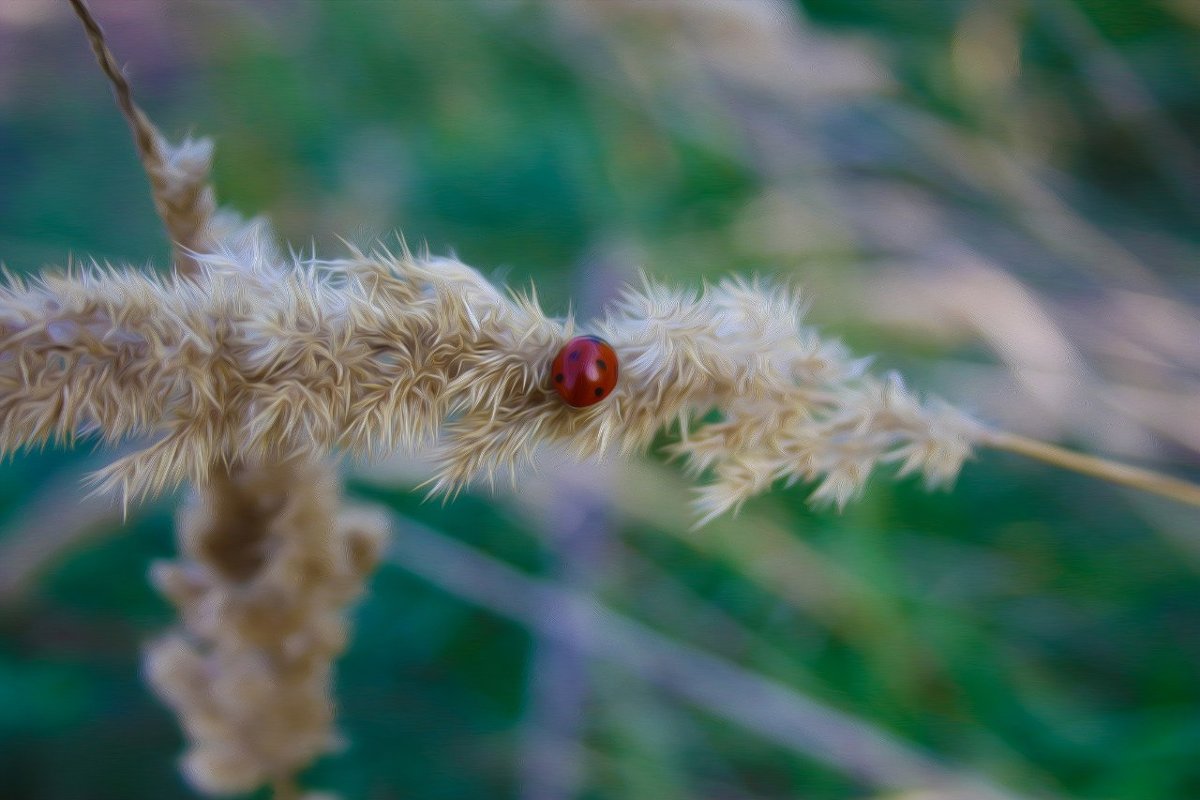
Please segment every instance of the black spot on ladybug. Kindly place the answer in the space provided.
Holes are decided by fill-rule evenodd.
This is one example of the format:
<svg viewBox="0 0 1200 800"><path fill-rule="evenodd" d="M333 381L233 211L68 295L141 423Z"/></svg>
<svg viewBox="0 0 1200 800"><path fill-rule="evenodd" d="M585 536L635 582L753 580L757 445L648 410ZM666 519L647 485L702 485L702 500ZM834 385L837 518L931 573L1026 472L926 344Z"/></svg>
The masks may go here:
<svg viewBox="0 0 1200 800"><path fill-rule="evenodd" d="M600 387L596 388L594 393L597 397L602 395L604 391L604 389Z"/></svg>
<svg viewBox="0 0 1200 800"><path fill-rule="evenodd" d="M561 383L564 379L564 375L561 373L555 376L555 381Z"/></svg>
<svg viewBox="0 0 1200 800"><path fill-rule="evenodd" d="M580 355L579 351L574 351L569 354L569 360L578 360Z"/></svg>
<svg viewBox="0 0 1200 800"><path fill-rule="evenodd" d="M600 359L599 358L596 362L597 367L602 370L606 370L606 365L604 361Z"/></svg>

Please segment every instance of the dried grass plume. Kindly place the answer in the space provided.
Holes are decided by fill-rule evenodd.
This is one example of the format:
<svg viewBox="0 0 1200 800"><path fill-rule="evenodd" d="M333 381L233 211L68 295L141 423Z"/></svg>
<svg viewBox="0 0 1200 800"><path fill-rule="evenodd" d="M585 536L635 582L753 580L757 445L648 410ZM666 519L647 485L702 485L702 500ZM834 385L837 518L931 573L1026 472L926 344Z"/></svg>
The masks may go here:
<svg viewBox="0 0 1200 800"><path fill-rule="evenodd" d="M333 727L332 663L346 646L348 635L343 609L357 597L379 558L388 533L384 515L368 511L339 511L336 476L328 466L302 461L262 470L242 469L208 482L182 511L178 525L183 558L154 565L152 582L177 607L183 625L150 646L144 663L151 686L178 715L189 742L182 769L192 786L211 794L250 792L264 783L285 781L338 743Z"/></svg>
<svg viewBox="0 0 1200 800"><path fill-rule="evenodd" d="M195 481L238 463L260 464L340 450L359 456L436 447L441 465L431 489L452 494L472 480L510 471L543 441L566 443L582 457L644 449L660 429L677 422L682 438L673 448L696 472L711 471L714 479L697 503L704 519L731 508L780 479L817 482L814 498L843 504L857 492L877 464L894 461L936 483L952 479L968 454L976 426L945 405L921 403L897 378L876 379L837 342L823 338L803 322L804 303L793 288L761 281L726 280L697 293L648 281L627 290L606 316L589 326L610 341L621 360L622 380L608 399L584 410L564 406L550 385L547 365L576 328L573 321L548 317L533 297L504 292L458 261L379 249L335 261L284 261L252 225L214 254L196 254L197 275L167 277L95 265L26 280L11 278L0 292L0 445L4 452L50 439L156 437L150 444L99 472L98 485L136 498Z"/></svg>

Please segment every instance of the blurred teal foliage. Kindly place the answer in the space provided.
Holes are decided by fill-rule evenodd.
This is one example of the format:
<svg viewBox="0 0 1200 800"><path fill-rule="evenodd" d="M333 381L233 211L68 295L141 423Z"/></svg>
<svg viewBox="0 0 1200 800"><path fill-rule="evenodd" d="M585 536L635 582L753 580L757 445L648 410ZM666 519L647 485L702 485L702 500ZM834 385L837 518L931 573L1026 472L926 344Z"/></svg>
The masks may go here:
<svg viewBox="0 0 1200 800"><path fill-rule="evenodd" d="M746 243L747 210L776 176L755 149L808 113L716 78L710 95L671 94L660 75L637 73L630 53L658 52L680 86L707 67L666 61L687 26L660 19L613 23L603 38L572 27L570 4L455 2L218 2L164 6L94 1L144 106L165 130L216 136L216 182L222 201L248 214L267 213L293 247L336 255L338 234L363 243L402 230L411 244L458 256L520 288L534 281L548 310L591 309L638 269L690 285L734 271L793 274L820 287L814 317L922 385L957 400L957 378L938 364L994 364L995 355L972 339L938 338L880 323L847 298L871 282L884 253L874 244L836 236L790 253ZM981 453L951 492L930 494L907 481L878 480L844 513L807 508L804 487L780 488L713 530L685 533L687 493L673 466L650 454L663 515L615 503L592 588L610 606L868 721L1024 794L1117 800L1200 797L1200 580L1195 515L1011 457ZM1177 159L1200 148L1200 17L1187 3L810 0L797 7L813 35L868 44L893 83L878 102L825 100L827 161L796 150L795 183L871 177L939 196L948 230L962 221L1024 280L1083 307L1112 274L1082 276L1005 239L1019 213L1006 198L956 183L914 130L894 128L897 113L1038 153L1067 201L1149 264L1161 287L1191 309L1200 295L1195 262L1175 257L1197 245L1195 165ZM134 512L129 523L63 551L0 608L0 797L46 800L191 797L174 766L183 742L173 719L140 682L139 649L173 619L144 578L150 561L173 554L170 502ZM339 720L348 745L312 767L305 782L355 798L537 798L521 765L527 754L538 640L527 629L387 565L355 614L355 639L338 671ZM86 257L160 268L167 252L129 136L72 18L19 2L0 16L0 258L16 273ZM644 685L611 663L587 662L574 743L583 765L575 796L583 798L858 798L872 796L866 785ZM558 577L568 560L553 532L484 490L441 505L362 476L350 478L350 495L380 503L537 576ZM19 455L0 469L0 545L20 536L29 505L54 477L83 470L88 447ZM1020 71L1007 85L963 80L963 40L976 13L1017 38ZM778 556L758 535L761 524L786 532L802 571L766 582L746 565ZM1113 70L1143 87L1153 106L1119 115L1105 95ZM1165 442L1166 469L1200 475L1196 450Z"/></svg>

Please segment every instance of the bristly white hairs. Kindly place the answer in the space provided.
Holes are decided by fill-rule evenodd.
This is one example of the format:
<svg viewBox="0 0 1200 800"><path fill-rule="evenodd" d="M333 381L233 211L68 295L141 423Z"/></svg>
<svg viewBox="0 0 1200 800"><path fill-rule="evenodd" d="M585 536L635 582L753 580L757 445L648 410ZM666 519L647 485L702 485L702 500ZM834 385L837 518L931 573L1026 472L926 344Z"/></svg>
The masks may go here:
<svg viewBox="0 0 1200 800"><path fill-rule="evenodd" d="M670 450L714 479L698 496L701 522L741 504L779 479L817 482L812 498L842 505L855 495L878 463L897 461L936 484L952 479L969 453L977 425L943 403L920 403L895 376L878 380L838 342L824 339L804 323L804 304L794 287L762 280L726 279L699 292L671 288L644 278L640 287L628 289L593 329L612 344L621 362L621 380L608 399L585 409L568 408L553 391L547 366L575 329L574 321L546 317L533 294L503 293L475 270L453 259L378 248L333 261L281 259L261 225L231 223L216 253L192 253L200 271L189 277L155 275L98 264L25 280L10 276L0 291L0 450L95 433L108 441L157 434L157 441L96 473L98 490L119 490L126 500L157 493L189 480L202 485L214 469L340 451L359 457L436 447L440 464L430 491L452 495L473 479L494 477L533 457L539 441L564 442L582 457L644 449L659 430L678 421L681 439Z"/></svg>

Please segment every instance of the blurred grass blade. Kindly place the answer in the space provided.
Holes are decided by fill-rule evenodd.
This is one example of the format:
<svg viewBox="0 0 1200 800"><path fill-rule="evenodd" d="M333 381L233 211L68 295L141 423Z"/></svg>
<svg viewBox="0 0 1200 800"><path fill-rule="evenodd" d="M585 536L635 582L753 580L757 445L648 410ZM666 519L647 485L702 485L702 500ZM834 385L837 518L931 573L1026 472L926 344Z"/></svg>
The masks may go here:
<svg viewBox="0 0 1200 800"><path fill-rule="evenodd" d="M985 778L944 765L932 756L865 721L821 703L786 686L667 637L611 611L594 601L525 576L502 562L407 519L396 518L397 534L385 558L444 590L522 624L547 637L569 636L576 623L584 625L589 635L576 642L592 656L620 665L639 677L683 697L701 709L735 723L784 748L821 762L854 780L882 790L931 789L956 792L958 796L975 800L1013 800L1018 796L990 784ZM566 631L560 622L561 615L545 615L544 608L561 608L574 621Z"/></svg>

